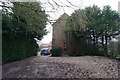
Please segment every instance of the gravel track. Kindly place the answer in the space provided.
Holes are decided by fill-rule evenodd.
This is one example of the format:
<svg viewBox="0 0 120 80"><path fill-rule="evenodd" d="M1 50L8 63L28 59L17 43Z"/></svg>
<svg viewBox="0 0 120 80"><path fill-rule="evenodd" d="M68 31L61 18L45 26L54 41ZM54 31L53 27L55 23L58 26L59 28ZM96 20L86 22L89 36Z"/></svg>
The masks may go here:
<svg viewBox="0 0 120 80"><path fill-rule="evenodd" d="M118 70L118 64L120 62L116 60L103 57L93 56L75 57L57 57L39 56L35 56L22 60L11 63L5 64L2 67L2 77L5 78L120 78L120 76L117 74L120 74Z"/></svg>

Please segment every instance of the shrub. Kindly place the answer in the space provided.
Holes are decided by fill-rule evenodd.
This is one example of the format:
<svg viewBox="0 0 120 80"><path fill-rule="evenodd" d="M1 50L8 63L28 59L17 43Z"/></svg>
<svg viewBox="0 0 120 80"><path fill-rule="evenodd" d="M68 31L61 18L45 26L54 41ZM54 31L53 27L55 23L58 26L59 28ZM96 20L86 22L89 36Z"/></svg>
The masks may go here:
<svg viewBox="0 0 120 80"><path fill-rule="evenodd" d="M37 52L38 48L39 48L36 42L34 41L28 41L27 37L26 39L25 37L20 40L21 39L13 39L5 37L3 37L2 40L3 41L2 44L2 64L5 64L6 63L15 61L20 60L26 58L30 56L34 56L32 55Z"/></svg>
<svg viewBox="0 0 120 80"><path fill-rule="evenodd" d="M110 57L114 57L115 58L120 56L120 47L118 46L120 46L118 42L116 42L110 41L108 45L108 56Z"/></svg>
<svg viewBox="0 0 120 80"><path fill-rule="evenodd" d="M103 56L102 52L102 48L100 46L96 46L90 43L80 42L82 41L78 42L77 46L77 50L75 54L72 55L75 56L87 56L85 55L92 56Z"/></svg>
<svg viewBox="0 0 120 80"><path fill-rule="evenodd" d="M58 46L55 47L50 50L52 54L52 56L57 57L57 56L61 56L62 51L62 47Z"/></svg>

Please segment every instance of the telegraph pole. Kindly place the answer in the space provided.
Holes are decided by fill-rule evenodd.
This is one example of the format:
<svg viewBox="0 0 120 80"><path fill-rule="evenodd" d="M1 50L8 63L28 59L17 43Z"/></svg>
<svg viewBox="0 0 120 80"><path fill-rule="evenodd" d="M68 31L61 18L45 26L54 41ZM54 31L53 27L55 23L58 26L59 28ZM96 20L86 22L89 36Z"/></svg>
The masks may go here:
<svg viewBox="0 0 120 80"><path fill-rule="evenodd" d="M120 15L120 0L118 3L118 11Z"/></svg>

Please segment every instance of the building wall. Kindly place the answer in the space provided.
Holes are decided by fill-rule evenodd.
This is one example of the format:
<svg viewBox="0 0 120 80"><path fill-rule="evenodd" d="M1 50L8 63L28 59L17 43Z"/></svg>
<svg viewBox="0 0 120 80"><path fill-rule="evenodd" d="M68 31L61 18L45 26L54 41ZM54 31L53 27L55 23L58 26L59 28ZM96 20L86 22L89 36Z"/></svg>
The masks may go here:
<svg viewBox="0 0 120 80"><path fill-rule="evenodd" d="M43 44L40 46L40 50L44 48L48 48L50 50L52 47L52 42L51 42L47 44Z"/></svg>
<svg viewBox="0 0 120 80"><path fill-rule="evenodd" d="M75 39L73 38L66 39L65 36L63 29L64 26L65 28L64 24L65 26L65 22L68 16L66 13L62 15L53 25L53 33L52 44L53 48L55 46L61 46L63 50L63 54L68 54L73 53L77 50L75 50L76 48L75 43ZM67 48L68 49L64 50L64 44L66 42Z"/></svg>

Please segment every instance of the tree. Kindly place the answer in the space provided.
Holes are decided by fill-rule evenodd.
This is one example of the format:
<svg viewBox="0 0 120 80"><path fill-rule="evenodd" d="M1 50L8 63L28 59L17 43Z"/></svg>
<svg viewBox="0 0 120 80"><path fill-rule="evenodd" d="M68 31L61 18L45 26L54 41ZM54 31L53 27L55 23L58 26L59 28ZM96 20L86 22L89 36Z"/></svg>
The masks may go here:
<svg viewBox="0 0 120 80"><path fill-rule="evenodd" d="M118 35L119 35L120 31L120 26L118 25L119 21L119 15L116 11L112 11L110 6L105 6L102 12L103 15L102 20L103 27L102 28L103 33L102 33L105 38L105 54L108 54L107 46L108 42L108 37L110 39L115 36Z"/></svg>
<svg viewBox="0 0 120 80"><path fill-rule="evenodd" d="M103 42L102 43L102 44L104 48L104 53L107 57L108 53L107 45L108 43L108 38L109 40L113 37L117 35L119 35L120 31L119 20L119 14L115 11L111 10L110 6L105 6L103 10L102 10L98 7L94 5L93 7L87 7L84 9L79 12L81 12L85 14L82 14L78 12L80 11L78 10L76 11L67 19L65 27L67 28L64 29L65 33L67 33L72 32L72 36L74 32L76 34L74 34L78 39L79 34L81 37L81 34L83 39L83 37L90 38L93 42L93 44L98 46L101 45L97 43ZM84 30L80 29L84 27ZM83 17L79 17L79 15L81 16ZM105 45L104 43L105 41ZM82 22L84 23L81 23Z"/></svg>
<svg viewBox="0 0 120 80"><path fill-rule="evenodd" d="M86 26L87 18L84 12L84 10L80 9L78 10L77 10L73 13L72 14L72 15L67 18L66 23L64 29L65 33L68 33L70 35L75 34L75 36L83 36L82 32L83 34L86 30ZM80 35L80 33L81 33L81 34ZM69 37L70 37L70 36L69 35Z"/></svg>
<svg viewBox="0 0 120 80"><path fill-rule="evenodd" d="M13 28L10 30L13 30L16 34L23 33L23 35L27 35L27 33L31 33L29 34L33 35L33 38L37 38L41 39L41 38L45 33L45 29L44 29L46 25L47 17L47 16L44 11L42 11L39 5L39 3L35 2L33 3L13 3L14 7L12 7L12 13L9 13L12 15L10 15L12 19L11 18L11 22L13 25L9 28ZM27 5L27 7L21 6L23 5ZM35 10L37 11L34 11ZM22 13L24 14L21 14ZM3 27L4 29L4 26Z"/></svg>
<svg viewBox="0 0 120 80"><path fill-rule="evenodd" d="M65 1L59 0L29 0L28 2L36 2L40 3L42 9L45 10L46 14L47 14L50 16L48 18L50 19L48 21L50 24L55 22L57 20L55 19L51 19L55 17L53 17L49 14L56 14L56 12L59 13L63 12L64 14L65 12L65 10L66 8L72 10L79 9L80 5L81 7L82 0L79 1L79 3L78 1L76 5L76 3L72 3L75 1L67 0L63 0ZM0 2L0 3L4 3L2 4L0 4L0 8L1 7L11 8L11 6L7 6L12 4L10 4L10 1L15 1L13 0L3 0L1 1ZM25 0L20 1L22 0L20 0L18 0L14 2L26 2L28 1ZM26 5L22 5L20 6L29 7ZM4 5L7 4L8 4L8 5Z"/></svg>
<svg viewBox="0 0 120 80"><path fill-rule="evenodd" d="M93 43L98 45L98 38L100 35L102 27L101 20L102 16L100 8L94 5L93 7L89 7L85 8L85 12L88 19L87 23L88 21L87 27L87 31L89 35L93 40Z"/></svg>
<svg viewBox="0 0 120 80"><path fill-rule="evenodd" d="M47 16L44 10L41 9L40 4L36 2L32 3L28 2L24 3L17 2L15 3L11 3L13 6L9 8L3 7L2 11L3 19L2 18L3 35L2 40L3 38L3 45L2 43L3 49L2 47L3 55L3 63L9 62L10 61L17 60L28 57L28 56L32 56L33 54L37 52L38 48L38 46L34 38L41 40L43 36L44 35L46 34L46 30L45 29L47 20ZM22 6L22 5L26 5L27 7Z"/></svg>

